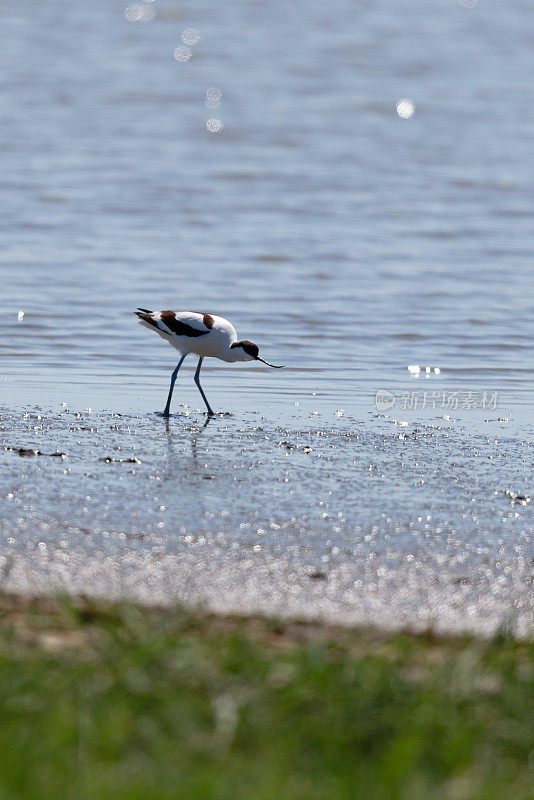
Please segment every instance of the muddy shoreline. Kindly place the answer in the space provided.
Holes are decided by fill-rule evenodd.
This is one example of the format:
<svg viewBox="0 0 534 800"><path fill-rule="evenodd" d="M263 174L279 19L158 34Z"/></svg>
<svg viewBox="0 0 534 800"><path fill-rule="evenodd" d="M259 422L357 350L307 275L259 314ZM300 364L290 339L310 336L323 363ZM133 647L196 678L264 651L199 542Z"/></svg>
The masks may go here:
<svg viewBox="0 0 534 800"><path fill-rule="evenodd" d="M0 453L0 563L3 591L45 595L58 591L95 598L128 599L150 605L184 604L220 613L251 614L322 621L329 624L490 635L503 628L521 637L533 632L530 598L532 551L532 505L529 501L531 445L529 439L470 431L443 420L399 423L382 415L365 422L346 415L283 427L255 414L243 419L220 416L205 427L202 415L185 410L165 424L157 415L140 416L67 410L19 413L2 410L3 447Z"/></svg>

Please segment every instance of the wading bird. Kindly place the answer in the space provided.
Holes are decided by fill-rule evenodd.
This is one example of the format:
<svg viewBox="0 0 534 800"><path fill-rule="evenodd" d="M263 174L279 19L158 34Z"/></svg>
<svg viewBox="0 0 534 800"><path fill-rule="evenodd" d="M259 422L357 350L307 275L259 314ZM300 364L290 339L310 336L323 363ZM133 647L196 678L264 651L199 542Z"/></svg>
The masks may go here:
<svg viewBox="0 0 534 800"><path fill-rule="evenodd" d="M167 310L154 312L139 308L135 313L143 325L154 330L181 353L181 357L171 377L169 393L163 415L168 418L174 386L178 372L186 356L190 353L200 356L194 378L195 382L206 405L208 415L213 417L214 413L201 386L199 377L203 359L207 357L214 357L226 362L236 362L256 360L276 369L283 367L271 364L260 357L258 345L246 340L238 340L235 329L231 323L223 317L206 313Z"/></svg>

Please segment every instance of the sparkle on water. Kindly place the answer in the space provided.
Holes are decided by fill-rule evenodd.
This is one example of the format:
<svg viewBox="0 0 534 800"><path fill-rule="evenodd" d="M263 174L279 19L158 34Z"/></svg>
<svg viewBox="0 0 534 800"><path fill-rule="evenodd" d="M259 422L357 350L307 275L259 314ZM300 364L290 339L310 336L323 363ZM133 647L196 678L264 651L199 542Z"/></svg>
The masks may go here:
<svg viewBox="0 0 534 800"><path fill-rule="evenodd" d="M414 375L418 375L422 370L422 369L419 365L413 364L408 366L407 368L410 373ZM437 375L441 374L441 369L438 367L432 368L429 366L424 367L426 375L428 375L433 371Z"/></svg>
<svg viewBox="0 0 534 800"><path fill-rule="evenodd" d="M200 41L201 37L197 29L191 28L186 28L182 33L181 37L184 44L192 46L196 45Z"/></svg>
<svg viewBox="0 0 534 800"><path fill-rule="evenodd" d="M219 107L221 102L222 96L222 92L220 88L216 87L209 87L206 91L206 105L210 108L215 108Z"/></svg>
<svg viewBox="0 0 534 800"><path fill-rule="evenodd" d="M258 610L348 623L494 633L504 619L518 634L529 631L528 587L532 513L526 473L532 461L532 446L525 440L496 439L490 424L479 435L441 418L428 424L374 414L364 424L345 408L315 415L311 423L301 409L284 414L280 424L254 413L217 417L203 427L204 415L182 406L167 422L156 414L136 415L77 410L56 406L56 410L2 411L4 449L0 451L0 495L4 503L0 523L0 562L5 590L39 591L56 590L115 596L127 594L153 603L201 602L216 610L250 613ZM321 587L310 577L320 569L325 574Z"/></svg>
<svg viewBox="0 0 534 800"><path fill-rule="evenodd" d="M461 5L466 8L471 8L475 7L478 3L478 0L459 0L460 5Z"/></svg>
<svg viewBox="0 0 534 800"><path fill-rule="evenodd" d="M415 104L410 100L406 99L402 99L397 102L396 107L397 113L401 118L406 119L410 118L414 114L415 110Z"/></svg>
<svg viewBox="0 0 534 800"><path fill-rule="evenodd" d="M155 16L155 11L153 7L140 4L133 4L126 7L124 14L126 20L130 22L145 21L151 21Z"/></svg>
<svg viewBox="0 0 534 800"><path fill-rule="evenodd" d="M206 121L206 126L209 132L218 132L222 130L224 126L222 120L214 118L211 118Z"/></svg>
<svg viewBox="0 0 534 800"><path fill-rule="evenodd" d="M181 62L185 62L189 60L194 52L190 48L184 45L180 45L175 48L174 53L174 57L177 61Z"/></svg>

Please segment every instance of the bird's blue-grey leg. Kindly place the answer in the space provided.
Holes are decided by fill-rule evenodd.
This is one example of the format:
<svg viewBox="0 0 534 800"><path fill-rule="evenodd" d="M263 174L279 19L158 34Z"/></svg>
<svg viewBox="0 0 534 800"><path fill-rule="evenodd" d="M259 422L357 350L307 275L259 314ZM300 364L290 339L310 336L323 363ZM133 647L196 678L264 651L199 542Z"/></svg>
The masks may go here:
<svg viewBox="0 0 534 800"><path fill-rule="evenodd" d="M162 416L168 417L170 413L170 408L173 391L178 372L187 354L184 354L180 359L175 369L172 374L171 379L169 392L167 402Z"/></svg>
<svg viewBox="0 0 534 800"><path fill-rule="evenodd" d="M208 416L214 416L215 414L210 405L201 386L199 377L200 373L201 366L203 361L203 357L200 357L195 374L194 379L197 386L207 407Z"/></svg>

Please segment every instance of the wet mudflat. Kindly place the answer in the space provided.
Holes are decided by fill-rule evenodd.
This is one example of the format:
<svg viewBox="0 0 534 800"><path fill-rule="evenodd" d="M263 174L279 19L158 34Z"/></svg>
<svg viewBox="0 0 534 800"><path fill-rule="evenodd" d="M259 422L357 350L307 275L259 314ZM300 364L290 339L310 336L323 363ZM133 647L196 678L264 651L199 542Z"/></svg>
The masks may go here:
<svg viewBox="0 0 534 800"><path fill-rule="evenodd" d="M504 624L519 632L527 631L532 522L532 408L534 403L532 261L534 248L532 151L534 54L528 3L512 3L504 16L498 4L429 3L423 0L246 4L237 2L155 3L150 22L135 21L122 3L30 4L8 0L2 4L4 97L0 289L0 563L5 587L44 592L57 589L109 596L127 594L150 603L201 602L218 609L319 617L334 621L489 632ZM222 314L271 361L287 369L206 363L203 384L213 406L236 414L210 422L186 408L167 425L151 411L162 408L177 354L134 321L135 307L193 309ZM176 403L200 404L189 358L177 384ZM198 29L201 39L187 63L173 57L185 29ZM388 418L374 415L373 400L378 390L396 401ZM413 117L401 119L395 105L405 97L416 103ZM205 106L209 86L223 92L219 112ZM225 124L218 132L205 127L213 113ZM465 399L455 409L450 392Z"/></svg>
<svg viewBox="0 0 534 800"><path fill-rule="evenodd" d="M129 597L151 604L187 603L225 612L260 613L384 627L491 633L502 627L522 635L532 630L529 577L532 566L532 505L529 498L533 450L530 437L495 420L478 420L477 425L434 416L413 420L368 413L367 417L326 410L314 416L300 411L267 417L251 412L216 417L206 426L203 414L182 407L168 422L159 416L80 411L62 407L54 410L1 411L0 488L0 561L3 589L42 594L59 590L96 597Z"/></svg>

